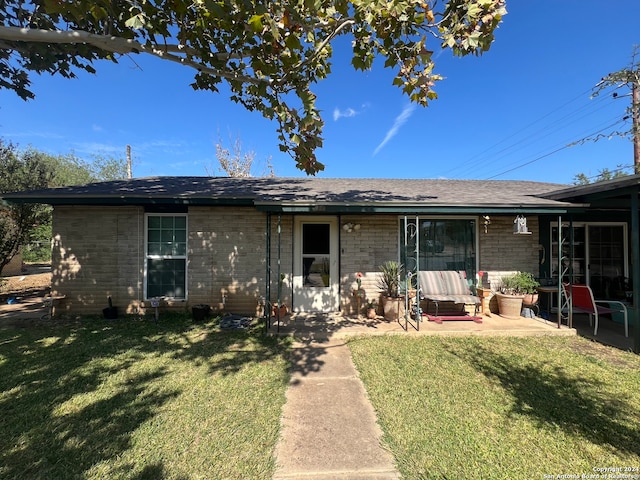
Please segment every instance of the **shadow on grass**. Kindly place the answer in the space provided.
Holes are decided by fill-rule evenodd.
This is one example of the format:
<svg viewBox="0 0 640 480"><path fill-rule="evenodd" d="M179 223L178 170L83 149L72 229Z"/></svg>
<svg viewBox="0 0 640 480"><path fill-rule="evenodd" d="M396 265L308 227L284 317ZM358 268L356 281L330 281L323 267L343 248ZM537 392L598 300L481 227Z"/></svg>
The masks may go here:
<svg viewBox="0 0 640 480"><path fill-rule="evenodd" d="M131 476L131 480L152 480L163 479L168 476L162 464L153 464L145 466L138 474ZM188 480L188 477L184 476L180 476L170 475L177 480ZM121 472L124 474L121 476L125 477L128 472Z"/></svg>
<svg viewBox="0 0 640 480"><path fill-rule="evenodd" d="M163 380L168 373L161 363L133 373L127 369L140 361L153 356L163 355L198 366L205 366L211 372L228 375L238 371L249 362L265 362L287 351L286 340L264 336L257 328L246 331L219 331L215 320L195 326L190 319L175 317L156 322L131 318L111 321L95 318L67 324L21 328L0 328L0 459L0 478L83 478L94 465L120 457L131 445L131 436L140 425L154 416L158 409L184 392L164 385ZM134 478L165 478L163 464L146 465ZM126 371L118 380L116 388L104 389L103 384L111 376Z"/></svg>
<svg viewBox="0 0 640 480"><path fill-rule="evenodd" d="M325 358L332 348L337 348L347 344L346 340L333 338L334 334L353 324L364 325L372 329L376 329L381 320L353 321L349 318L341 317L337 322L324 314L307 313L287 316L279 325L276 319L271 318L271 327L267 330L271 336L289 337L291 341L295 339L296 344L289 355L290 373L304 377L320 371L326 363ZM300 379L291 379L291 385L299 385Z"/></svg>
<svg viewBox="0 0 640 480"><path fill-rule="evenodd" d="M549 362L539 361L523 362L512 355L502 354L471 342L462 344L450 344L449 351L489 378L498 381L504 390L512 397L514 402L512 413L529 417L542 424L560 427L568 433L581 436L591 442L622 452L640 455L640 411L623 398L615 398L611 392L611 386L600 380L593 374L589 375L577 372L575 368L565 368L559 359L549 359ZM635 391L628 394L635 395Z"/></svg>

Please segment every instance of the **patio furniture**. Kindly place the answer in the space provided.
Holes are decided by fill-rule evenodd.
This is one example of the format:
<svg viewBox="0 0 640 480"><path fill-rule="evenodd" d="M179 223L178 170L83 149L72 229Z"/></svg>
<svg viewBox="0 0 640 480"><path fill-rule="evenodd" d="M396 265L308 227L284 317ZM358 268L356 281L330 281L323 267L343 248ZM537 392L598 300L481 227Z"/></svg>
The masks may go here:
<svg viewBox="0 0 640 480"><path fill-rule="evenodd" d="M542 285L537 288L538 293L546 296L546 302L542 302L542 306L540 309L540 315L546 320L550 320L553 312L554 299L554 295L558 295L558 297L562 297L559 291L561 287L557 285ZM560 308L558 310L558 314L557 318L558 328L561 328L562 313Z"/></svg>
<svg viewBox="0 0 640 480"><path fill-rule="evenodd" d="M571 284L563 283L562 285L565 294L569 300L569 315L570 317L569 324L572 325L572 316L574 312L588 314L590 319L590 325L593 325L593 318L595 317L594 337L597 334L598 328L599 316L603 314L623 313L624 320L625 336L628 337L628 316L625 304L622 302L611 300L595 300L590 286L579 284ZM611 308L612 305L617 305L617 308ZM600 305L605 302L608 306Z"/></svg>
<svg viewBox="0 0 640 480"><path fill-rule="evenodd" d="M419 271L420 295L420 300L427 302L427 317L430 321L434 321L439 324L444 320L471 320L477 323L482 323L482 318L477 315L481 300L478 296L472 295L463 272L453 271ZM466 311L446 312L440 311L441 303L448 303L446 302L462 306L467 305L474 305L474 316L470 316ZM435 307L435 315L429 315L429 306L432 302Z"/></svg>

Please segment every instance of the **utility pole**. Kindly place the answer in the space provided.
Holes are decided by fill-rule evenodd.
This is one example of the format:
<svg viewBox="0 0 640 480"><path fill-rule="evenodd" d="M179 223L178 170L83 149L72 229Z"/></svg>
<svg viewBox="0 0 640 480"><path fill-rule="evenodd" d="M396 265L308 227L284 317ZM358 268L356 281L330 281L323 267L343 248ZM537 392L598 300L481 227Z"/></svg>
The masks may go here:
<svg viewBox="0 0 640 480"><path fill-rule="evenodd" d="M131 149L130 145L126 146L127 166L127 178L130 179L132 178L132 164L131 153Z"/></svg>
<svg viewBox="0 0 640 480"><path fill-rule="evenodd" d="M640 89L637 77L632 84L632 130L634 150L634 173L640 174Z"/></svg>

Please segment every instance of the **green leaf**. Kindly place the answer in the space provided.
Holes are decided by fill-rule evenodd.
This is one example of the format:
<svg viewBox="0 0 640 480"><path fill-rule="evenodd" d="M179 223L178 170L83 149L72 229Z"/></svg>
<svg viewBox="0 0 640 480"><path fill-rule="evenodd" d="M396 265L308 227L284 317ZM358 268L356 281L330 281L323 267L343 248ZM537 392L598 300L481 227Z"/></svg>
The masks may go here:
<svg viewBox="0 0 640 480"><path fill-rule="evenodd" d="M300 40L297 36L293 34L288 34L285 39L285 43L288 48L292 50L298 50L302 48L300 41Z"/></svg>
<svg viewBox="0 0 640 480"><path fill-rule="evenodd" d="M359 57L354 56L352 59L352 64L355 69L364 70L365 68L365 62Z"/></svg>
<svg viewBox="0 0 640 480"><path fill-rule="evenodd" d="M144 16L142 13L140 13L130 18L125 22L125 26L129 28L136 29L140 29L144 28L146 24Z"/></svg>
<svg viewBox="0 0 640 480"><path fill-rule="evenodd" d="M254 33L262 32L264 27L263 22L263 15L254 15L248 20L248 24L251 28Z"/></svg>

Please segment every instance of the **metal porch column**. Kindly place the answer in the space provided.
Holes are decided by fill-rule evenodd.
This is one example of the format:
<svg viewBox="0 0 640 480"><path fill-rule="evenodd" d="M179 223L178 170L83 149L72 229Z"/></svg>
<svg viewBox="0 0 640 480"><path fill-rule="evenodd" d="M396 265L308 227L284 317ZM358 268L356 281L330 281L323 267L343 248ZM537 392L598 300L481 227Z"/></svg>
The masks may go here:
<svg viewBox="0 0 640 480"><path fill-rule="evenodd" d="M267 333L270 326L271 311L270 309L271 287L271 213L267 213L266 224L266 261L265 284L265 296L261 303L263 304L263 313L265 325L265 333Z"/></svg>
<svg viewBox="0 0 640 480"><path fill-rule="evenodd" d="M640 189L637 188L631 191L631 230L632 254L632 264L633 302L632 308L634 321L634 345L633 350L635 354L640 354L640 234L639 201Z"/></svg>

